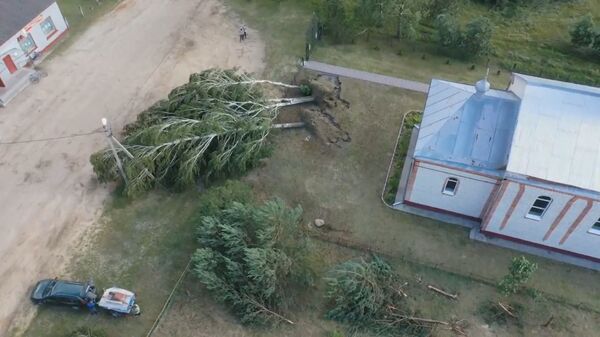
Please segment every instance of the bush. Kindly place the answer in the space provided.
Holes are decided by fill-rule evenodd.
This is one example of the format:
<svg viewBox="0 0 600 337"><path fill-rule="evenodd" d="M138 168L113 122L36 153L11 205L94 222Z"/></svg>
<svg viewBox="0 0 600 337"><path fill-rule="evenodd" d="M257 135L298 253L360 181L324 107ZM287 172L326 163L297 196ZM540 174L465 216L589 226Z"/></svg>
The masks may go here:
<svg viewBox="0 0 600 337"><path fill-rule="evenodd" d="M536 270L538 266L534 263L529 261L523 256L513 259L509 268L509 273L499 282L498 287L499 291L505 296L511 295L516 293L529 279Z"/></svg>
<svg viewBox="0 0 600 337"><path fill-rule="evenodd" d="M289 287L294 284L305 286L309 279L309 274L306 261L307 251L307 238L299 227L302 211L300 207L289 209L280 199L275 199L258 206L233 202L211 215L202 217L198 224L196 233L200 247L193 255L194 273L199 279L213 294L216 299L230 306L231 310L244 324L263 324L288 320L279 313L289 300Z"/></svg>
<svg viewBox="0 0 600 337"><path fill-rule="evenodd" d="M305 84L301 84L303 85L300 85L300 90L303 96L310 96L312 93L312 89L309 85Z"/></svg>
<svg viewBox="0 0 600 337"><path fill-rule="evenodd" d="M440 44L445 47L459 47L461 43L462 39L462 34L459 26L457 22L454 17L448 14L442 14L437 16L435 22L435 26L437 34L437 39Z"/></svg>
<svg viewBox="0 0 600 337"><path fill-rule="evenodd" d="M484 17L478 18L471 21L467 24L462 43L466 50L473 56L479 56L488 54L491 50L491 41L493 29L490 20Z"/></svg>
<svg viewBox="0 0 600 337"><path fill-rule="evenodd" d="M570 32L571 37L571 41L574 45L582 47L589 47L593 43L594 39L594 23L590 14L583 17L575 24Z"/></svg>

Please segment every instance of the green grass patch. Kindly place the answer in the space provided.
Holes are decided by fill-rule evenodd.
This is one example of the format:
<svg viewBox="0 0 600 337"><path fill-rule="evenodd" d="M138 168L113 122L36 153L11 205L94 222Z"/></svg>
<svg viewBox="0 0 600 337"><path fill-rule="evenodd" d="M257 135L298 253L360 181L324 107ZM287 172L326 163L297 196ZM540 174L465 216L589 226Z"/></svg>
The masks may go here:
<svg viewBox="0 0 600 337"><path fill-rule="evenodd" d="M384 201L390 205L395 202L397 192L402 172L409 147L413 128L421 122L422 114L418 111L409 111L404 118L404 123L400 132L400 137L394 153L393 162L390 175L386 184L386 189L384 193Z"/></svg>

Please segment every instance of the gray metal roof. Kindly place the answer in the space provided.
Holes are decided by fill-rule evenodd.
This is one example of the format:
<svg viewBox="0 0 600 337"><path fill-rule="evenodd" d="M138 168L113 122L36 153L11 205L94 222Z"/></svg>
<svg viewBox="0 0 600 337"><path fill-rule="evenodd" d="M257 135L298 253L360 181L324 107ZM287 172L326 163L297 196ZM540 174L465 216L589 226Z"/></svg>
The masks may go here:
<svg viewBox="0 0 600 337"><path fill-rule="evenodd" d="M504 169L506 165L519 105L519 98L510 92L495 90L489 90L484 93L478 93L474 86L455 83L433 79L431 84L415 149L415 156L468 165L472 167L497 170Z"/></svg>
<svg viewBox="0 0 600 337"><path fill-rule="evenodd" d="M520 94L522 100L507 167L507 171L518 174L595 191L600 192L600 88L586 86L544 79L514 73L516 78L525 82L524 90Z"/></svg>
<svg viewBox="0 0 600 337"><path fill-rule="evenodd" d="M55 2L57 0L0 0L0 45L16 34L43 11Z"/></svg>

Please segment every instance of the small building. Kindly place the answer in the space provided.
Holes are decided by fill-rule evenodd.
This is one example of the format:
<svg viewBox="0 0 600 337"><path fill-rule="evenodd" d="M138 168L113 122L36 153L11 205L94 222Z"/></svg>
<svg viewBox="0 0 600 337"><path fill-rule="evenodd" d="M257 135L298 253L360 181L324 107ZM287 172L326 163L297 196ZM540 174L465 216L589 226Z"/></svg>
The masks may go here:
<svg viewBox="0 0 600 337"><path fill-rule="evenodd" d="M432 79L421 123L414 131L403 174L404 178L396 200L398 209L404 205L436 214L463 219L473 227L471 237L490 242L502 242L504 246L516 248L547 256L560 256L562 261L571 262L584 260L600 263L600 88L574 84L513 73L511 82L506 90L492 90L485 79L473 86Z"/></svg>
<svg viewBox="0 0 600 337"><path fill-rule="evenodd" d="M0 90L6 92L18 84L21 77L19 70L24 68L40 55L49 49L68 30L68 25L55 0L1 0L0 5Z"/></svg>

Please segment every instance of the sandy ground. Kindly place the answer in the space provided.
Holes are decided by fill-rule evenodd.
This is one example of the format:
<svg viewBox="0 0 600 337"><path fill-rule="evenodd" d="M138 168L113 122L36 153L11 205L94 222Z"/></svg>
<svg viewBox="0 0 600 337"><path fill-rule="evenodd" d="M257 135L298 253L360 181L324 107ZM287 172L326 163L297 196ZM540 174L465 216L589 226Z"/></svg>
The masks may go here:
<svg viewBox="0 0 600 337"><path fill-rule="evenodd" d="M14 99L8 107L0 110L0 142L18 141L84 133L99 129L101 117L109 117L116 131L135 117L136 113L167 93L173 87L186 81L190 73L212 67L240 67L246 71L260 73L263 66L264 48L253 29L249 28L249 40L242 44L237 41L238 20L228 15L224 7L216 0L126 0L92 26L65 52L43 65L49 76ZM71 253L68 248L79 241L85 230L94 227L109 189L96 183L88 159L90 154L106 145L103 135L99 133L89 136L59 140L0 146L0 279L0 335L6 335L10 326L24 325L34 312L28 301L28 292L36 279L61 275Z"/></svg>

